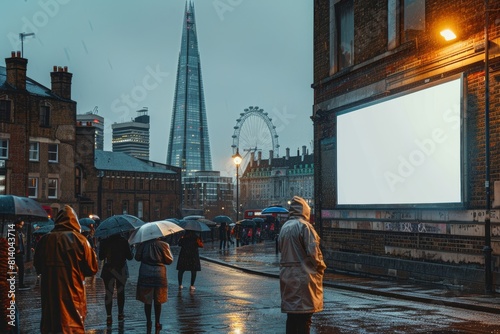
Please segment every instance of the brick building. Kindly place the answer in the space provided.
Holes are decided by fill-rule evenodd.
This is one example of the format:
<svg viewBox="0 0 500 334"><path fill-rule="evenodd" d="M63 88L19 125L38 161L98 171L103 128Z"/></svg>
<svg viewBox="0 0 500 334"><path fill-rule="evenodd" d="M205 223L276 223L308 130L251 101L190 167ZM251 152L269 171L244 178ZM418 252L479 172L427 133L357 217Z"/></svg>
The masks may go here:
<svg viewBox="0 0 500 334"><path fill-rule="evenodd" d="M0 67L0 193L31 197L41 203L53 216L66 204L73 206L81 218L91 214L97 214L103 219L115 214L127 213L138 216L148 221L181 216L180 208L181 197L180 168L145 160L136 159L123 153L105 152L101 150L95 150L96 128L93 122L76 122L76 102L71 99L71 87L72 75L66 67L55 67L51 73L51 89L26 76L28 60L21 57L20 52L14 52L6 60L6 67Z"/></svg>
<svg viewBox="0 0 500 334"><path fill-rule="evenodd" d="M250 160L240 180L240 202L242 210L251 209L263 209L271 205L280 205L284 207L289 207L288 201L295 195L301 196L309 203L311 207L314 207L314 155L307 152L306 146L302 146L302 151L298 150L296 156L291 156L289 147L284 157L263 159L259 150L256 159L252 151Z"/></svg>
<svg viewBox="0 0 500 334"><path fill-rule="evenodd" d="M327 265L332 268L365 274L372 274L439 283L469 289L491 291L500 289L500 124L500 7L497 1L472 0L454 1L357 0L316 0L314 7L314 105L312 118L314 126L316 221L322 237ZM457 38L447 41L440 34L446 27L454 31Z"/></svg>
<svg viewBox="0 0 500 334"><path fill-rule="evenodd" d="M6 67L0 67L0 157L2 161L0 175L2 186L1 193L35 198L55 215L62 205L75 203L73 176L74 172L76 138L75 127L76 102L71 100L71 86L72 74L67 71L67 67L54 67L51 77L51 88L45 87L26 76L28 60L21 57L20 52L12 52L11 57L5 59Z"/></svg>

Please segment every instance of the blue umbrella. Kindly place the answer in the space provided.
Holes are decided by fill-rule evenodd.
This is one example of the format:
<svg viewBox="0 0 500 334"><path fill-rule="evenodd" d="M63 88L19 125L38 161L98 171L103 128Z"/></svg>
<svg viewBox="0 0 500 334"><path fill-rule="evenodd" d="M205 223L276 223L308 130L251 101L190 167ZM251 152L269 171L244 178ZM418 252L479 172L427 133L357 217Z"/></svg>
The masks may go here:
<svg viewBox="0 0 500 334"><path fill-rule="evenodd" d="M80 217L79 222L81 226L85 226L90 227L90 225L95 224L95 221L93 219L89 218L81 218Z"/></svg>
<svg viewBox="0 0 500 334"><path fill-rule="evenodd" d="M271 206L266 208L260 213L264 214L275 213L289 213L289 211L285 208L281 206Z"/></svg>
<svg viewBox="0 0 500 334"><path fill-rule="evenodd" d="M219 215L211 220L219 224L224 223L229 224L233 223L233 222L230 217L223 215Z"/></svg>

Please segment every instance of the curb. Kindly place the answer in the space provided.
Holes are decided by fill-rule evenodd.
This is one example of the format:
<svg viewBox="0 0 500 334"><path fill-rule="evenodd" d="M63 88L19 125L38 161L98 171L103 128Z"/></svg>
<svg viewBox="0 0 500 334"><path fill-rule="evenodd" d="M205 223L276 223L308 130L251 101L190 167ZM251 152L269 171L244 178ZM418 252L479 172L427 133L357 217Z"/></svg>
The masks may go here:
<svg viewBox="0 0 500 334"><path fill-rule="evenodd" d="M323 285L328 287L345 290L397 299L420 302L428 304L439 305L483 312L495 314L500 314L500 308L491 307L464 302L451 301L443 298L435 298L425 297L408 294L389 292L355 286L349 284L335 283L324 280ZM274 274L250 269L212 258L203 256L200 255L200 259L205 261L210 262L235 269L248 273L273 278L279 278L279 274Z"/></svg>

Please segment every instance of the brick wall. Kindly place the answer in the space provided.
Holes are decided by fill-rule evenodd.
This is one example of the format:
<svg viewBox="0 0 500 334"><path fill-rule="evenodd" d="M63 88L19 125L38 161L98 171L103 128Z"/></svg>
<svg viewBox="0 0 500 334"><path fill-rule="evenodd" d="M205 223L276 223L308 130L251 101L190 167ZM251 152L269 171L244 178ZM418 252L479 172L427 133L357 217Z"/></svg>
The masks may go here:
<svg viewBox="0 0 500 334"><path fill-rule="evenodd" d="M387 50L387 0L354 0L354 65L334 73L330 73L330 9L328 0L316 0L315 4L314 23L314 130L315 152L321 152L321 141L336 136L335 115L337 111L374 101L420 86L427 80L433 81L461 73L464 77L464 94L463 98L465 115L463 126L463 173L466 192L465 207L458 214L448 208L436 208L446 215L461 215L461 224L471 224L477 232L463 235L444 233L425 233L415 232L403 233L367 228L367 223L384 224L374 216L362 219L351 218L343 219L341 214L334 218L321 217L326 211L336 213L335 195L323 194L321 188L324 178L331 178L336 184L335 175L322 172L336 169L321 159L320 154L315 154L315 176L316 218L320 226L327 263L333 267L338 266L356 271L385 272L379 268L354 265L361 255L386 259L422 261L430 265L450 264L483 268L484 219L472 218L472 211L485 209L485 91L484 68L484 0L438 1L426 1L425 18L427 31L416 38L402 43L393 50ZM491 11L489 28L490 50L490 147L490 176L493 200L493 182L500 179L500 46L500 11ZM493 231L492 239L494 267L497 277L500 265L500 235L496 232L499 227L498 212L492 213ZM446 44L439 35L439 29L450 22L459 36L456 42ZM437 223L434 218L424 219L396 220L395 224ZM449 230L454 228L455 221L445 218L441 223ZM385 90L369 91L371 83L385 85ZM411 208L414 217L422 217L422 210ZM380 261L385 266L396 266L395 262ZM354 91L361 92L357 98L352 96ZM360 212L350 210L353 218ZM405 275L418 276L405 270ZM483 279L480 274L475 276L479 280ZM489 6L499 6L491 1Z"/></svg>

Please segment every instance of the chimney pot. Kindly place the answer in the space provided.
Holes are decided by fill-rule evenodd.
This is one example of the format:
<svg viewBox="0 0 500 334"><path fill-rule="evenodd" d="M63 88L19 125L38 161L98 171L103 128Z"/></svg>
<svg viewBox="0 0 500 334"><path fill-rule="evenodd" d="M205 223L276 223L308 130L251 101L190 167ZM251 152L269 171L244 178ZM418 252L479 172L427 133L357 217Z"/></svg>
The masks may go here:
<svg viewBox="0 0 500 334"><path fill-rule="evenodd" d="M11 56L13 59L16 55L16 52L15 51L11 51Z"/></svg>
<svg viewBox="0 0 500 334"><path fill-rule="evenodd" d="M53 68L53 72L57 72L57 66L54 65Z"/></svg>
<svg viewBox="0 0 500 334"><path fill-rule="evenodd" d="M68 72L68 67L66 66L64 66L64 72Z"/></svg>
<svg viewBox="0 0 500 334"><path fill-rule="evenodd" d="M21 58L21 52L19 51L17 51L17 56L16 54L17 58Z"/></svg>

